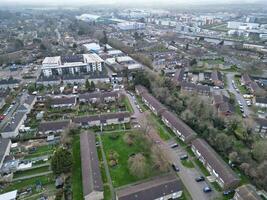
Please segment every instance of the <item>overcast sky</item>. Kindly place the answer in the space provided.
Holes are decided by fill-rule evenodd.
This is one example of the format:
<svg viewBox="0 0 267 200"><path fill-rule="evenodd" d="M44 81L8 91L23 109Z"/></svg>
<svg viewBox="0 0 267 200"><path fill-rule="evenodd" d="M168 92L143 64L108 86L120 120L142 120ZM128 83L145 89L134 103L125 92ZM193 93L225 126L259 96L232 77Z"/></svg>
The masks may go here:
<svg viewBox="0 0 267 200"><path fill-rule="evenodd" d="M140 3L147 4L154 4L163 3L168 4L172 3L183 4L203 4L232 3L249 3L262 2L266 2L267 0L0 0L0 6L4 4L13 4L15 5L16 3L21 4L30 4L39 5L43 4L52 5L70 5L72 4L77 6L79 5L86 4L90 5L91 4L122 4L120 3L126 4L128 3L133 4L133 2L137 4L142 4Z"/></svg>

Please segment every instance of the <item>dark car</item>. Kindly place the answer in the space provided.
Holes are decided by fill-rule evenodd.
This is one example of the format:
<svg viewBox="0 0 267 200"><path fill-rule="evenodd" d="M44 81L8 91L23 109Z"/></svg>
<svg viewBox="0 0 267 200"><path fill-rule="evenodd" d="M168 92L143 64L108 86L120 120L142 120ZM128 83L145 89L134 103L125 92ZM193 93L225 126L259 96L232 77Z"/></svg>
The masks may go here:
<svg viewBox="0 0 267 200"><path fill-rule="evenodd" d="M205 180L206 179L202 176L198 176L200 177L196 177L195 180L196 182L200 182Z"/></svg>
<svg viewBox="0 0 267 200"><path fill-rule="evenodd" d="M179 167L175 164L173 162L172 167L175 172L179 172Z"/></svg>
<svg viewBox="0 0 267 200"><path fill-rule="evenodd" d="M184 160L188 159L188 155L182 155L180 158L180 160Z"/></svg>
<svg viewBox="0 0 267 200"><path fill-rule="evenodd" d="M209 187L207 186L203 188L203 192L208 193L212 191L213 190Z"/></svg>
<svg viewBox="0 0 267 200"><path fill-rule="evenodd" d="M176 143L173 144L169 147L173 148L177 148L178 146L178 144Z"/></svg>

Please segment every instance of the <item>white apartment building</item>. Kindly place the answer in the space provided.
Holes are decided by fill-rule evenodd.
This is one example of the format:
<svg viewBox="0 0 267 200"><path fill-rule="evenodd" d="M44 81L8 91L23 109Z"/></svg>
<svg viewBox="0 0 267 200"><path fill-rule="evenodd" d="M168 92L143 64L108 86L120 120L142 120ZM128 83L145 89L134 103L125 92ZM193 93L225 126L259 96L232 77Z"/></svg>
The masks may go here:
<svg viewBox="0 0 267 200"><path fill-rule="evenodd" d="M97 54L93 53L89 54L75 55L68 56L46 57L42 63L42 72L45 77L66 75L74 75L87 74L98 71L101 72L104 66L104 62Z"/></svg>

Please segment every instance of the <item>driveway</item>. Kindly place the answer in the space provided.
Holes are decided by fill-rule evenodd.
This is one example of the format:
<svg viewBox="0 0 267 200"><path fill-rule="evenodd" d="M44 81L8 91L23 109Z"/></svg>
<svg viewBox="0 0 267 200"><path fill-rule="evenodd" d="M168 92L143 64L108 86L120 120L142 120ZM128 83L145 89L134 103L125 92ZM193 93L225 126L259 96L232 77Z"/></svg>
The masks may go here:
<svg viewBox="0 0 267 200"><path fill-rule="evenodd" d="M147 119L148 119L148 115L150 115L150 111L146 111L142 113L138 110L134 101L134 98L130 95L128 93L124 92L127 96L135 112L133 116L136 117L137 120L145 131L148 136L151 140L155 142L162 151L166 159L170 163L175 163L179 166L180 170L181 171L177 173L183 183L190 194L193 200L206 200L213 199L218 196L217 192L215 191L211 191L213 192L207 194L202 191L203 187L207 186L207 183L204 182L200 183L196 183L195 178L201 175L203 175L195 168L188 168L183 166L179 158L181 154L187 154L182 148L178 147L177 149L172 149L169 144L175 142L173 141L163 141L158 134L157 131L151 124Z"/></svg>
<svg viewBox="0 0 267 200"><path fill-rule="evenodd" d="M233 88L232 80L234 80L234 78L235 74L233 73L228 73L226 74L227 80L227 88L230 92L234 94L236 99L236 102L240 101L242 103L244 110L244 115L245 113L248 117L251 113L251 112L248 107L246 101L241 93L237 93L234 87Z"/></svg>

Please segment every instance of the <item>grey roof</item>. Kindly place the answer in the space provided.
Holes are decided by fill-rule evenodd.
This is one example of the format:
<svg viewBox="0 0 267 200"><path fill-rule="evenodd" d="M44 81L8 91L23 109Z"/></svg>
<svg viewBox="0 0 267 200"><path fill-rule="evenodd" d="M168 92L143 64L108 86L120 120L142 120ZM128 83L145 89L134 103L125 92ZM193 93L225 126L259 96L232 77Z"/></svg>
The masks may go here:
<svg viewBox="0 0 267 200"><path fill-rule="evenodd" d="M6 151L6 149L7 149L9 144L11 140L9 139L0 138L0 162L4 160L4 155Z"/></svg>
<svg viewBox="0 0 267 200"><path fill-rule="evenodd" d="M64 120L62 121L53 121L45 122L41 122L39 126L39 131L42 132L53 131L57 131L67 128L69 126L70 122L69 120Z"/></svg>
<svg viewBox="0 0 267 200"><path fill-rule="evenodd" d="M34 95L28 95L24 102L26 104L31 105L35 99L37 97Z"/></svg>
<svg viewBox="0 0 267 200"><path fill-rule="evenodd" d="M151 200L158 199L161 197L171 194L176 193L182 190L182 187L180 181L173 175L166 175L161 177L157 177L149 181L129 186L125 188L121 189L116 192L118 199L119 200Z"/></svg>
<svg viewBox="0 0 267 200"><path fill-rule="evenodd" d="M214 101L214 104L219 104L217 105L227 102L229 102L229 98L224 95L220 94L217 95L216 93L213 97Z"/></svg>
<svg viewBox="0 0 267 200"><path fill-rule="evenodd" d="M178 82L178 83L183 81L184 72L184 68L180 68L182 69L178 69L175 74L173 78L174 81Z"/></svg>
<svg viewBox="0 0 267 200"><path fill-rule="evenodd" d="M189 82L181 82L180 84L181 88L185 89L194 90L196 89L196 84Z"/></svg>
<svg viewBox="0 0 267 200"><path fill-rule="evenodd" d="M76 98L77 97L67 97L65 98L55 98L51 99L51 105L55 105L68 104L75 104Z"/></svg>
<svg viewBox="0 0 267 200"><path fill-rule="evenodd" d="M190 139L196 136L196 133L186 124L176 116L176 115L169 111L166 111L162 113L162 117L163 117L184 136L186 140L189 139Z"/></svg>
<svg viewBox="0 0 267 200"><path fill-rule="evenodd" d="M267 98L265 97L256 97L255 99L256 103L267 104Z"/></svg>
<svg viewBox="0 0 267 200"><path fill-rule="evenodd" d="M211 79L214 81L222 81L223 80L221 72L217 71L213 71L211 74Z"/></svg>
<svg viewBox="0 0 267 200"><path fill-rule="evenodd" d="M82 132L80 135L80 149L81 153L82 171L82 173L83 195L86 196L93 192L94 191L98 191L102 192L103 190L103 185L99 164L97 152L95 141L95 137L94 133L88 131L86 132Z"/></svg>
<svg viewBox="0 0 267 200"><path fill-rule="evenodd" d="M82 99L88 100L86 101L90 101L92 99L99 99L103 100L104 98L113 97L118 97L118 92L114 91L109 91L111 92L95 92L80 94L79 97L80 101Z"/></svg>
<svg viewBox="0 0 267 200"><path fill-rule="evenodd" d="M220 112L228 112L233 113L234 111L234 106L228 102L225 102L220 104L218 109L219 109Z"/></svg>
<svg viewBox="0 0 267 200"><path fill-rule="evenodd" d="M253 80L250 84L251 89L255 91L259 90L260 88L258 84L254 81Z"/></svg>
<svg viewBox="0 0 267 200"><path fill-rule="evenodd" d="M199 92L205 92L209 93L210 91L210 87L206 85L196 85L196 90Z"/></svg>
<svg viewBox="0 0 267 200"><path fill-rule="evenodd" d="M8 79L1 79L0 81L0 85L16 84L20 83L20 80L10 78Z"/></svg>
<svg viewBox="0 0 267 200"><path fill-rule="evenodd" d="M242 77L243 81L247 84L252 82L252 80L248 74L246 73L242 75Z"/></svg>
<svg viewBox="0 0 267 200"><path fill-rule="evenodd" d="M256 118L254 119L257 124L263 127L267 127L267 119L265 118Z"/></svg>
<svg viewBox="0 0 267 200"><path fill-rule="evenodd" d="M141 85L137 85L136 87L135 85L135 89L139 92L140 96L142 93L148 93L148 91L145 87Z"/></svg>
<svg viewBox="0 0 267 200"><path fill-rule="evenodd" d="M5 127L2 131L3 132L10 132L15 131L15 130L23 118L26 114L26 111L21 111L23 112L16 112L13 116L11 120Z"/></svg>
<svg viewBox="0 0 267 200"><path fill-rule="evenodd" d="M216 172L217 173L218 173L220 178L223 180L225 185L226 185L241 181L240 180L240 179L233 171L220 157L206 141L198 138L192 141L192 144L198 151L202 156Z"/></svg>
<svg viewBox="0 0 267 200"><path fill-rule="evenodd" d="M244 185L239 187L235 190L236 192L239 196L239 200L262 200L262 199L257 193L255 189L252 185L248 184L249 185Z"/></svg>
<svg viewBox="0 0 267 200"><path fill-rule="evenodd" d="M123 121L125 118L130 117L130 113L128 112L118 112L116 113L109 113L97 115L91 115L79 117L74 118L73 121L75 123L86 124L90 122L96 121L100 121L102 123L106 123L107 120L112 119L118 119L119 121Z"/></svg>
<svg viewBox="0 0 267 200"><path fill-rule="evenodd" d="M22 104L17 108L17 112L25 111L29 110Z"/></svg>
<svg viewBox="0 0 267 200"><path fill-rule="evenodd" d="M160 112L166 109L157 99L148 93L143 93L142 96L157 112Z"/></svg>

